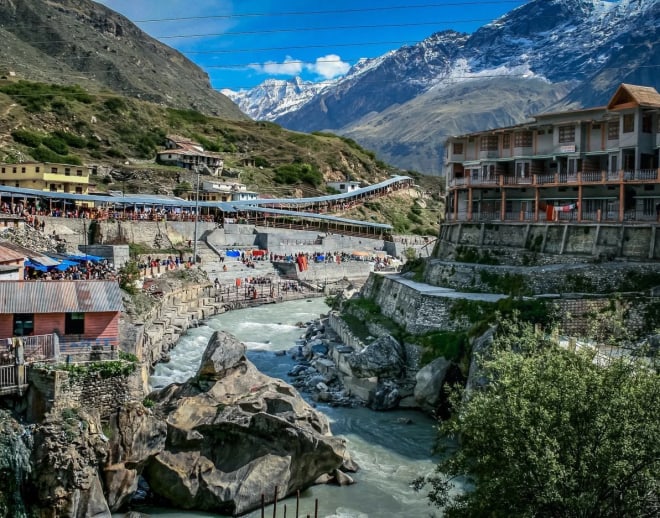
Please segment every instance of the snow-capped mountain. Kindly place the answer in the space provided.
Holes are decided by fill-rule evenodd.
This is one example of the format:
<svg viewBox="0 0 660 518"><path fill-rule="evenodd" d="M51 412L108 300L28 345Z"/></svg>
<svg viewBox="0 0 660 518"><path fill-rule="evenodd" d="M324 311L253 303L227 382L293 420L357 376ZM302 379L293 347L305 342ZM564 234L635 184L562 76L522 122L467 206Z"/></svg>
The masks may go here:
<svg viewBox="0 0 660 518"><path fill-rule="evenodd" d="M591 106L605 103L620 82L643 84L660 89L660 56L658 36L660 29L660 0L532 0L470 34L447 31L437 33L415 45L402 47L379 58L358 63L347 75L314 91L312 85L305 85L291 97L288 92L293 89L269 88L285 95L268 97L271 104L267 107L255 99L265 98L264 85L241 94L240 107L253 118L272 120L287 128L301 131L330 130L348 134L360 142L369 142L371 148L401 167L408 168L415 164L414 155L425 142L410 142L402 154L383 151L397 148L395 144L405 139L412 129L405 124L397 124L397 130L387 136L388 141L375 141L370 137L376 126L392 118L393 111L405 111L406 105L422 97L436 96L446 103L453 103L442 92L462 84L471 91L474 99L487 96L494 112L498 111L497 78L507 78L514 81L541 81L557 89L542 89L547 101L545 108L557 103L558 93L565 97L559 106ZM519 101L540 110L544 109L542 97L538 99L525 87L528 97ZM425 132L443 133L443 120L437 120ZM525 113L505 122L489 119L488 124L514 123L533 113ZM470 102L455 107L454 114L470 111ZM423 172L438 172L440 165L439 154L436 163ZM473 127L457 128L451 125L455 130L472 131ZM472 120L472 125L479 125L479 120Z"/></svg>

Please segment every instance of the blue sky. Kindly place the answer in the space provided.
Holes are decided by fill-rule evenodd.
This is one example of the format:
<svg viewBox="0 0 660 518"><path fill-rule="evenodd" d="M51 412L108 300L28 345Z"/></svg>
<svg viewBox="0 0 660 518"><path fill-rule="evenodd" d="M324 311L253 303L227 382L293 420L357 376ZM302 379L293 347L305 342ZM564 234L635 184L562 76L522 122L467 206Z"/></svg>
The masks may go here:
<svg viewBox="0 0 660 518"><path fill-rule="evenodd" d="M204 69L210 75L212 86L217 89L228 88L235 90L250 88L270 78L289 78L296 76L313 81L325 81L341 76L361 58L376 57L402 46L416 43L436 32L449 29L470 33L529 0L336 0L324 2L305 0L242 0L96 0L134 21L142 30L181 52Z"/></svg>

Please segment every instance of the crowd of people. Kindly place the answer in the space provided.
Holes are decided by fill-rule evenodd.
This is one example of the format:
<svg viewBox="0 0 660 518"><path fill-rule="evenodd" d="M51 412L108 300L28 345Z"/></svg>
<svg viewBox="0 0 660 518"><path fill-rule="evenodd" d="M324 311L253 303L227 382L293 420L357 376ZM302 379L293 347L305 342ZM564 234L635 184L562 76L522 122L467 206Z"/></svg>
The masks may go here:
<svg viewBox="0 0 660 518"><path fill-rule="evenodd" d="M55 267L49 268L45 271L32 267L26 266L24 272L24 280L40 280L44 281L59 280L117 280L118 273L113 264L106 259L97 262L80 260L79 264L69 266L65 269L60 270Z"/></svg>

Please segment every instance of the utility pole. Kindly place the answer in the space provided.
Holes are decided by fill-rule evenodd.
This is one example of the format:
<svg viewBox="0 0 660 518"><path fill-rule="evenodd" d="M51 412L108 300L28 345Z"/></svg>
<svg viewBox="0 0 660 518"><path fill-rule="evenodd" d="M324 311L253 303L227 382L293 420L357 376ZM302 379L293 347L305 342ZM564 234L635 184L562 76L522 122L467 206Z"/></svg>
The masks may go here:
<svg viewBox="0 0 660 518"><path fill-rule="evenodd" d="M195 210L194 229L194 237L193 260L193 264L196 265L197 263L197 249L198 229L199 207L199 191L200 175L199 171L196 166L194 170L197 175L196 196Z"/></svg>

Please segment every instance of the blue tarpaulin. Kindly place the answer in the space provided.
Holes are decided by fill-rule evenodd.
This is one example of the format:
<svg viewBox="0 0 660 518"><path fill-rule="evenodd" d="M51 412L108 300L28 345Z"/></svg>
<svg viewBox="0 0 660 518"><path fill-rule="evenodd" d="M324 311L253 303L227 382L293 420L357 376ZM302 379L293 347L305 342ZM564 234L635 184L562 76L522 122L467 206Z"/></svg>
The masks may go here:
<svg viewBox="0 0 660 518"><path fill-rule="evenodd" d="M39 271L46 272L48 271L48 268L39 264L33 262L29 260L25 260L24 265L26 266L24 267L29 267Z"/></svg>
<svg viewBox="0 0 660 518"><path fill-rule="evenodd" d="M236 250L227 250L226 252L226 256L229 257L239 257L240 255L240 251Z"/></svg>
<svg viewBox="0 0 660 518"><path fill-rule="evenodd" d="M70 254L66 257L71 260L78 261L86 261L99 262L105 259L104 257L97 256L89 254Z"/></svg>
<svg viewBox="0 0 660 518"><path fill-rule="evenodd" d="M63 271L70 267L75 266L79 266L79 263L74 261L66 260L62 260L58 266L55 267L59 271Z"/></svg>

